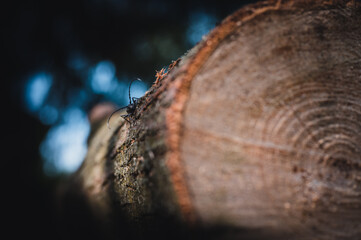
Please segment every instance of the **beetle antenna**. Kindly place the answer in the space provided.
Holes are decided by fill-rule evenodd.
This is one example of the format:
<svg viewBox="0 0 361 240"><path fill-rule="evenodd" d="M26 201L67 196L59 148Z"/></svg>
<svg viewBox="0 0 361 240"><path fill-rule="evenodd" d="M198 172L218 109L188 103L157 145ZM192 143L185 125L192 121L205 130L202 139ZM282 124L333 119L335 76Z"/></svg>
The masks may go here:
<svg viewBox="0 0 361 240"><path fill-rule="evenodd" d="M132 104L131 95L130 91L132 83L136 80L141 81L143 81L139 78L135 78L137 79L133 79L130 84L129 87L129 92L128 90L129 96L129 100L130 104Z"/></svg>
<svg viewBox="0 0 361 240"><path fill-rule="evenodd" d="M115 113L126 108L127 108L127 106L123 106L125 107L122 107L112 112L110 116L108 117L107 124L108 129L111 129L109 124L110 120L114 113Z"/></svg>

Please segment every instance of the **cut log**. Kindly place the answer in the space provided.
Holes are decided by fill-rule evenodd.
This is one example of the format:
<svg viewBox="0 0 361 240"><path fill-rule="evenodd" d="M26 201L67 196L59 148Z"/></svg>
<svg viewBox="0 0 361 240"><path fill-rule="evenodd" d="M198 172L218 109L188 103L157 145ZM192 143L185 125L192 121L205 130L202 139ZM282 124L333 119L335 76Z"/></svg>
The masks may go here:
<svg viewBox="0 0 361 240"><path fill-rule="evenodd" d="M140 101L129 123L121 120L111 122L112 130L108 130L105 122L100 122L89 142L89 151L83 166L75 175L91 207L101 218L118 209L130 221L146 228L161 219L171 219L184 226L211 232L210 236L215 238L246 239L361 239L361 6L353 1L319 1L267 1L244 7L227 18L195 47L183 57L178 66L172 69L166 77L157 81Z"/></svg>

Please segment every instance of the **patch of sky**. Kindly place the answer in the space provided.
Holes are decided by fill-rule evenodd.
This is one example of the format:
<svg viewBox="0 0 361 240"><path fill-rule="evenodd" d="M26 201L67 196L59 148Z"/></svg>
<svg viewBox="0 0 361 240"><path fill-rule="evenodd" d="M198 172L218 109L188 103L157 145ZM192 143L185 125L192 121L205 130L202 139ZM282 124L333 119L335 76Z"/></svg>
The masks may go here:
<svg viewBox="0 0 361 240"><path fill-rule="evenodd" d="M147 90L147 85L142 81L133 81L130 91L131 97L134 97L139 98L143 96ZM128 88L127 91L129 92ZM130 85L130 82L129 83Z"/></svg>
<svg viewBox="0 0 361 240"><path fill-rule="evenodd" d="M47 175L52 176L64 173L71 173L78 169L82 162L87 152L87 140L90 130L90 125L86 113L81 108L73 107L68 107L63 114L61 123L52 127L48 132L46 137L40 146L40 152L44 160L44 171Z"/></svg>
<svg viewBox="0 0 361 240"><path fill-rule="evenodd" d="M120 82L118 80L114 87L106 96L107 100L116 103L120 106L125 106L129 104L129 85L131 81L127 78L123 77ZM133 81L130 91L131 98L132 97L134 97L139 98L143 96L147 90L148 88L147 84L146 84L142 81Z"/></svg>
<svg viewBox="0 0 361 240"><path fill-rule="evenodd" d="M189 21L189 25L187 30L186 33L187 40L192 46L199 42L202 38L205 35L212 29L215 27L217 19L214 15L207 13L203 11L196 11L190 15Z"/></svg>
<svg viewBox="0 0 361 240"><path fill-rule="evenodd" d="M117 78L116 80L113 87L110 90L105 96L107 101L109 101L122 105L127 105L129 101L128 98L128 85L127 87L128 78L124 77L122 77L120 81Z"/></svg>
<svg viewBox="0 0 361 240"><path fill-rule="evenodd" d="M90 100L91 102L91 97L89 92L88 92L83 88L71 88L73 89L69 89L67 93L67 101L73 106L79 107L83 107L87 106L87 103L88 105Z"/></svg>
<svg viewBox="0 0 361 240"><path fill-rule="evenodd" d="M116 81L115 76L115 68L114 64L110 61L100 61L95 67L90 70L89 82L90 82L91 89L96 93L104 93L102 94L109 92L111 88L115 85Z"/></svg>
<svg viewBox="0 0 361 240"><path fill-rule="evenodd" d="M48 96L51 87L53 82L53 76L45 72L39 72L30 77L27 82L25 88L25 105L28 110L33 113L38 111L43 106L47 96Z"/></svg>
<svg viewBox="0 0 361 240"><path fill-rule="evenodd" d="M46 125L50 125L55 124L58 119L59 113L58 109L55 107L50 105L46 105L42 107L39 112L39 118L42 123Z"/></svg>

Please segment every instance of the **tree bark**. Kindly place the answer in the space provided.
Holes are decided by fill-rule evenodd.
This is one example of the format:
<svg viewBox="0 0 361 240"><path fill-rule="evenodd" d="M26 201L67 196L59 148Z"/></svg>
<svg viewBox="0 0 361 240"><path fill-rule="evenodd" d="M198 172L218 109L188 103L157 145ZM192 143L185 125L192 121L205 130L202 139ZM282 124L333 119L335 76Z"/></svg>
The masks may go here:
<svg viewBox="0 0 361 240"><path fill-rule="evenodd" d="M179 65L171 69L165 77L160 77L140 101L129 123L121 119L112 119L110 131L104 121L99 121L90 138L88 154L82 166L73 178L95 215L104 220L119 212L130 222L142 229L159 228L167 221L190 229L189 234L194 237L201 231L214 238L247 239L361 239L361 6L353 1L318 1L266 1L244 7L227 18L181 59Z"/></svg>

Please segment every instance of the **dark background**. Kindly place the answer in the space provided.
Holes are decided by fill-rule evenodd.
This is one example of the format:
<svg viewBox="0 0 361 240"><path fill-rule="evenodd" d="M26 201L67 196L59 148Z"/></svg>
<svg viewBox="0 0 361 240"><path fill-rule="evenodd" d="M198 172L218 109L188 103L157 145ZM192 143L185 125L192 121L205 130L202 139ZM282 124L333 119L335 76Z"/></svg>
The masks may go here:
<svg viewBox="0 0 361 240"><path fill-rule="evenodd" d="M78 225L66 226L57 219L57 206L56 191L59 180L67 177L73 170L58 169L52 161L58 158L51 148L41 152L41 145L55 128L61 132L68 116L84 116L96 103L111 102L119 106L127 105L127 86L132 79L139 77L145 82L138 89L138 94L150 86L154 79L155 70L159 70L178 58L199 41L201 37L227 16L245 4L256 1L179 1L153 0L149 1L135 0L86 0L72 1L66 0L8 1L6 6L1 7L2 55L3 68L2 82L5 83L3 103L4 134L5 150L2 160L2 171L4 190L2 196L6 201L3 219L12 239L19 237L35 237L42 239L68 239L70 230L74 232ZM100 65L104 67L122 91L118 91L105 87L101 92L90 80ZM34 105L29 104L29 96L39 96L39 88L34 87L34 79L43 79L43 97ZM44 163L48 163L51 172L44 171ZM80 221L78 229L83 229ZM57 149L56 143L53 149Z"/></svg>

